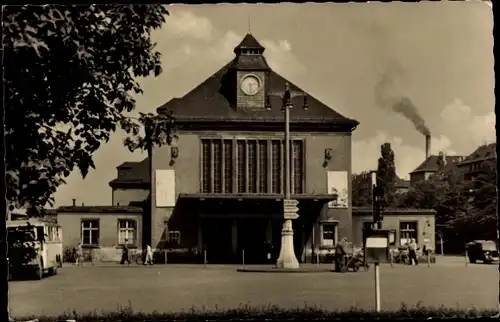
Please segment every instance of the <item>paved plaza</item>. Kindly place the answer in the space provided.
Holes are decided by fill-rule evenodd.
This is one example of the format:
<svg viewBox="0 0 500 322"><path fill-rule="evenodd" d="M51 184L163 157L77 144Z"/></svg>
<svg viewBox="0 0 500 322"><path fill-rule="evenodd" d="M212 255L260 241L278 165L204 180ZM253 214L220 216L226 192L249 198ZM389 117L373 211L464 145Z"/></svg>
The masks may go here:
<svg viewBox="0 0 500 322"><path fill-rule="evenodd" d="M107 265L109 266L63 267L57 276L48 277L40 281L14 281L9 284L10 314L15 317L30 315L57 315L75 310L80 313L99 311L115 311L120 307L131 305L135 311L149 312L156 311L160 312L189 310L193 307L210 309L221 308L235 308L243 305L266 306L271 304L286 308L313 306L329 309L346 309L355 306L365 309L372 309L374 305L374 275L372 266L368 272L283 274L236 272L237 266L156 265L151 267ZM388 265L380 266L382 309L399 309L402 302L410 306L423 305L469 308L473 307L494 309L498 307L498 269L496 265L471 264L466 266L462 258L438 258L438 263L428 268L426 264L415 267L396 265L392 268Z"/></svg>

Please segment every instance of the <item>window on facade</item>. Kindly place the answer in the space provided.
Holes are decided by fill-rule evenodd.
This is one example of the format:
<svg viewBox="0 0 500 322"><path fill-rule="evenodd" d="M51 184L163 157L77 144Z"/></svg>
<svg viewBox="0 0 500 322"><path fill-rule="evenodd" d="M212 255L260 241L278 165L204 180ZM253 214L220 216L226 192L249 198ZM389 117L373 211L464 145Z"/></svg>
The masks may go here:
<svg viewBox="0 0 500 322"><path fill-rule="evenodd" d="M227 193L231 193L233 192L232 187L233 189L233 162L232 164L233 156L233 150L232 141L230 140L225 140L224 143L224 192Z"/></svg>
<svg viewBox="0 0 500 322"><path fill-rule="evenodd" d="M95 219L90 219L88 220L82 220L81 225L81 229L82 245L98 245L99 243L99 220Z"/></svg>
<svg viewBox="0 0 500 322"><path fill-rule="evenodd" d="M125 244L130 245L136 245L136 236L137 232L136 225L136 221L134 220L129 220L119 219L118 222L118 243L121 245Z"/></svg>
<svg viewBox="0 0 500 322"><path fill-rule="evenodd" d="M279 141L272 141L272 193L277 194L281 193L281 184L282 180L281 175L281 142Z"/></svg>
<svg viewBox="0 0 500 322"><path fill-rule="evenodd" d="M245 193L246 191L246 162L245 157L246 151L245 141L241 140L237 140L237 181L238 193Z"/></svg>
<svg viewBox="0 0 500 322"><path fill-rule="evenodd" d="M203 140L202 143L202 192L205 193L210 193L211 179L211 152L210 141L208 140Z"/></svg>
<svg viewBox="0 0 500 322"><path fill-rule="evenodd" d="M180 245L180 231L169 231L168 234L168 243L174 245Z"/></svg>
<svg viewBox="0 0 500 322"><path fill-rule="evenodd" d="M248 141L248 192L251 193L256 193L257 191L257 160L257 142L255 141Z"/></svg>
<svg viewBox="0 0 500 322"><path fill-rule="evenodd" d="M336 244L336 224L334 223L325 223L323 224L322 225L322 240L321 245L324 246L332 246Z"/></svg>
<svg viewBox="0 0 500 322"><path fill-rule="evenodd" d="M223 166L222 159L222 141L218 140L214 141L213 140L214 158L214 189L214 193L222 193L222 164Z"/></svg>
<svg viewBox="0 0 500 322"><path fill-rule="evenodd" d="M258 145L259 153L259 190L258 192L262 193L266 193L268 189L267 185L268 183L268 178L267 174L268 174L267 168L268 164L267 160L268 160L267 142L265 141L259 141Z"/></svg>
<svg viewBox="0 0 500 322"><path fill-rule="evenodd" d="M418 244L417 227L417 222L402 222L404 221L400 222L400 245L404 245L408 242L413 238Z"/></svg>
<svg viewBox="0 0 500 322"><path fill-rule="evenodd" d="M278 140L271 141L270 150L266 140L224 140L208 139L202 141L201 151L202 157L201 168L201 193L269 193L278 194L282 193L284 184L283 175L283 142ZM291 143L291 164L292 176L291 185L292 193L299 194L304 192L303 182L304 178L304 148L302 140L296 140Z"/></svg>
<svg viewBox="0 0 500 322"><path fill-rule="evenodd" d="M292 190L294 194L302 194L303 192L303 154L303 141L297 140L292 142L292 155L293 171L293 175Z"/></svg>

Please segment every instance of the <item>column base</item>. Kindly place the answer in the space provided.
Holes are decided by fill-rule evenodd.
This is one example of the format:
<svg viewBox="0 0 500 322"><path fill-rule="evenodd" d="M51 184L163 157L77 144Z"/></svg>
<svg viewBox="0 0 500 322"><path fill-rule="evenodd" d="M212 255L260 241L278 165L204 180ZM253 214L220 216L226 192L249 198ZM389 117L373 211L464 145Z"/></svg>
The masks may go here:
<svg viewBox="0 0 500 322"><path fill-rule="evenodd" d="M293 231L291 228L291 220L285 220L284 227L282 233L282 239L280 253L279 257L275 266L279 269L299 269L299 263L295 255L294 248L293 235Z"/></svg>

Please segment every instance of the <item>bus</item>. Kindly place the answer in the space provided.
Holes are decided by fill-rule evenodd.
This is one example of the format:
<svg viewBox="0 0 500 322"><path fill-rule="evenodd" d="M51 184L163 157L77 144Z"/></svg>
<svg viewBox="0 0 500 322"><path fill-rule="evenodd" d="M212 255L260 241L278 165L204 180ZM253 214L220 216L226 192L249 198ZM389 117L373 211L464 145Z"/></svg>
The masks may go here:
<svg viewBox="0 0 500 322"><path fill-rule="evenodd" d="M36 279L42 279L46 274L51 275L56 275L58 268L62 266L63 255L62 236L62 229L57 223L41 221L41 220L31 218L23 220L13 220L7 221L8 260L9 262L9 277L22 271L27 269L35 273Z"/></svg>

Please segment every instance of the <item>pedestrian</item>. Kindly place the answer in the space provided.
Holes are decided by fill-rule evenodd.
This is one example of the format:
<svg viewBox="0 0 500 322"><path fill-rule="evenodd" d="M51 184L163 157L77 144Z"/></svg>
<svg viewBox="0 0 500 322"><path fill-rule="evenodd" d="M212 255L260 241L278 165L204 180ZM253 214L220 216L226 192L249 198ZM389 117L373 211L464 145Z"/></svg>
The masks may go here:
<svg viewBox="0 0 500 322"><path fill-rule="evenodd" d="M153 254L151 246L148 244L147 246L146 244L145 254L145 258L144 265L148 264L151 265L153 264Z"/></svg>
<svg viewBox="0 0 500 322"><path fill-rule="evenodd" d="M77 247L76 245L75 258L75 265L78 266L80 262L83 267L83 264L84 260L83 249L81 243L78 243Z"/></svg>
<svg viewBox="0 0 500 322"><path fill-rule="evenodd" d="M123 245L122 246L122 255L120 263L122 266L125 262L125 261L130 265L129 255L129 251L127 245L128 239L125 239L125 241Z"/></svg>
<svg viewBox="0 0 500 322"><path fill-rule="evenodd" d="M410 263L412 266L414 261L415 265L418 265L418 259L416 255L417 244L414 238L413 237L410 241L410 242L408 245L409 251L409 255Z"/></svg>
<svg viewBox="0 0 500 322"><path fill-rule="evenodd" d="M272 259L272 245L270 241L266 241L264 245L264 247L266 254L266 261L269 265L271 263Z"/></svg>
<svg viewBox="0 0 500 322"><path fill-rule="evenodd" d="M335 256L334 254L335 262L335 272L342 272L343 268L345 264L345 257L346 253L345 246L347 239L345 236L344 238L342 238L341 242L337 243L335 247Z"/></svg>

